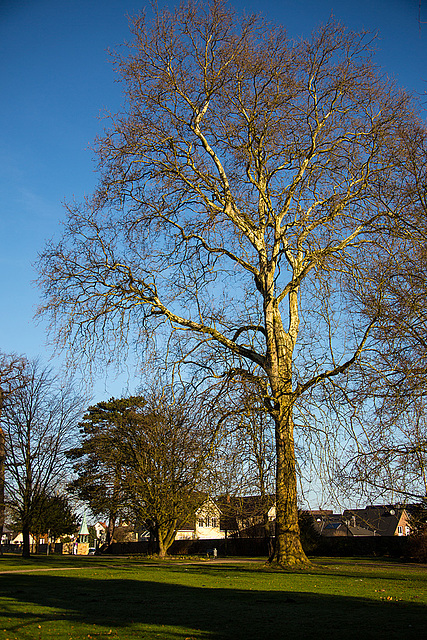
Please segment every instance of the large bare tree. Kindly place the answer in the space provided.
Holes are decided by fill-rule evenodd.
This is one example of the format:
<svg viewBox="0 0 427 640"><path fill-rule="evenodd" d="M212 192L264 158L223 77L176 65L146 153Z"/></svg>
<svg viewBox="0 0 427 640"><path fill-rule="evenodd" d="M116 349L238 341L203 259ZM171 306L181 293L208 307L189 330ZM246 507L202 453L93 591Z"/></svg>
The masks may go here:
<svg viewBox="0 0 427 640"><path fill-rule="evenodd" d="M270 560L284 566L307 564L299 539L294 422L294 409L315 387L344 376L363 351L376 316L350 319L359 309L346 295L345 278L358 278L358 266L385 247L390 229L403 214L395 188L405 169L399 161L402 135L416 123L410 99L370 63L372 43L367 35L351 33L332 21L306 41L289 40L283 29L254 16L240 18L220 0L208 4L184 3L172 13L158 13L150 23L142 14L132 21L133 39L126 53L114 59L124 87L125 105L96 144L101 178L96 194L81 205L70 205L63 240L46 248L41 258L41 281L46 299L42 311L52 314L59 341L92 359L96 352L110 344L115 352L135 334L139 345L154 332L167 328L176 345L175 361L191 360L213 375L267 380L263 401L275 423L277 518L275 553Z"/></svg>

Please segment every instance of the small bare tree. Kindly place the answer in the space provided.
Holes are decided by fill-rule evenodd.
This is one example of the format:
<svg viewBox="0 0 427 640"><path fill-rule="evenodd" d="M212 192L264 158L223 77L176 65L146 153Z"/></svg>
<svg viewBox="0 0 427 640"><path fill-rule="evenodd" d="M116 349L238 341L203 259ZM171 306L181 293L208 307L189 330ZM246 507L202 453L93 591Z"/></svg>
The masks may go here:
<svg viewBox="0 0 427 640"><path fill-rule="evenodd" d="M48 368L42 368L36 360L26 364L22 374L23 383L10 397L3 408L1 423L4 434L7 453L5 468L6 503L16 512L22 526L23 540L23 557L30 556L30 534L33 516L41 511L43 498L65 481L67 472L65 452L71 445L72 439L76 434L76 429L83 402L70 384L62 384L58 378L54 376Z"/></svg>
<svg viewBox="0 0 427 640"><path fill-rule="evenodd" d="M350 33L332 21L306 41L292 42L282 29L254 16L240 18L220 0L208 4L183 3L172 13L158 13L149 25L143 15L132 20L133 39L128 55L115 57L124 86L126 105L96 145L102 179L94 196L81 206L71 205L63 241L47 247L41 258L41 281L46 301L42 311L53 314L59 342L92 359L98 349L112 343L116 355L135 327L139 343L164 327L170 330L171 339L178 338L179 362L191 360L213 375L254 380L264 376L268 384L262 400L275 423L277 516L275 553L270 560L284 566L308 563L299 540L294 415L302 398L309 397L314 388L345 376L362 354L376 317L357 316L360 309L346 294L346 277L358 278L359 266L386 247L391 228L405 216L395 189L406 170L400 161L403 134L416 126L411 100L380 73L371 62L372 43L365 34Z"/></svg>
<svg viewBox="0 0 427 640"><path fill-rule="evenodd" d="M25 372L26 361L24 357L13 354L7 355L0 352L0 420L5 403L12 401L13 393L17 391L25 382L24 370ZM2 556L2 547L1 543L5 521L5 470L6 454L5 435L0 425L0 553Z"/></svg>

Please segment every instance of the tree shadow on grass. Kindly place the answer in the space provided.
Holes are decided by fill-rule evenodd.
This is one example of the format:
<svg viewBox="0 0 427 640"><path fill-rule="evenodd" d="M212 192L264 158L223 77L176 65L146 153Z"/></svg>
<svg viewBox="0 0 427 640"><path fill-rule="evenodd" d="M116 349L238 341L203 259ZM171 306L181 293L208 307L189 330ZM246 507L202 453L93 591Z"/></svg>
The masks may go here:
<svg viewBox="0 0 427 640"><path fill-rule="evenodd" d="M0 594L6 605L0 612L0 627L12 632L18 638L30 638L29 629L36 621L42 630L45 624L67 620L75 629L74 637L108 637L102 629L109 627L113 638L153 638L158 635L171 640L176 638L222 640L306 638L330 639L344 636L348 639L373 638L402 639L421 638L425 632L426 608L420 605L400 602L386 602L364 598L291 591L245 590L221 588L193 587L162 582L111 578L105 579L47 575L16 574L1 576ZM86 628L83 635L78 635L79 625L90 625L95 629L90 636Z"/></svg>
<svg viewBox="0 0 427 640"><path fill-rule="evenodd" d="M262 571L265 575L271 574L286 575L307 575L331 577L360 578L372 579L377 578L383 578L388 580L407 581L409 572L413 572L417 580L427 582L427 571L424 565L384 562L376 564L350 563L341 563L330 561L313 563L311 567L299 571L292 569L288 571L267 566L251 565L248 561L247 565L216 565L212 564L190 565L189 571L193 570L200 574L212 575L215 573L227 571L234 574L247 574L254 573L259 575Z"/></svg>

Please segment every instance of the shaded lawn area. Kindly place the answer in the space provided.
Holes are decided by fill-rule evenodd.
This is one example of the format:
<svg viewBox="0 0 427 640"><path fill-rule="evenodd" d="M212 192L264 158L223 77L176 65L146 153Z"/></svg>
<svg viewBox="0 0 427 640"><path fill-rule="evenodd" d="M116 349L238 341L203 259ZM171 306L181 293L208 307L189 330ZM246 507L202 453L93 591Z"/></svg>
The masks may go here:
<svg viewBox="0 0 427 640"><path fill-rule="evenodd" d="M425 638L427 626L427 569L406 565L333 560L317 561L315 567L308 572L277 572L250 563L222 564L144 563L126 558L52 559L32 559L21 565L22 569L59 567L56 571L0 575L0 639L73 640L87 638L190 640L208 639L217 640L233 639L342 638ZM8 560L0 563L0 570L14 569L20 562Z"/></svg>

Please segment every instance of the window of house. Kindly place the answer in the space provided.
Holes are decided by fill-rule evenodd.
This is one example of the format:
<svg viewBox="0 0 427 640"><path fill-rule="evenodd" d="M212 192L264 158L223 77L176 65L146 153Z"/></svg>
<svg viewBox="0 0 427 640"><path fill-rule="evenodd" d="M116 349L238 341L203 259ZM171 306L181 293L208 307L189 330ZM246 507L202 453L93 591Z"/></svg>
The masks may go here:
<svg viewBox="0 0 427 640"><path fill-rule="evenodd" d="M398 526L398 535L402 535L403 533L403 528L402 526Z"/></svg>
<svg viewBox="0 0 427 640"><path fill-rule="evenodd" d="M199 519L198 522L198 526L200 527L204 527L205 525L204 521L203 519Z"/></svg>
<svg viewBox="0 0 427 640"><path fill-rule="evenodd" d="M212 528L216 528L218 526L217 523L217 518L212 518L211 521L211 526Z"/></svg>

